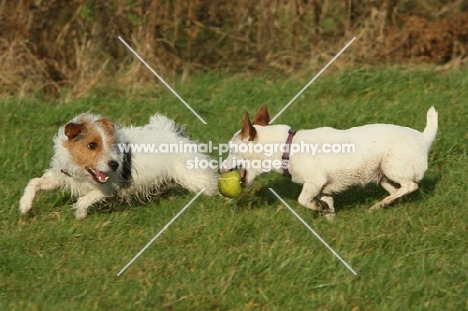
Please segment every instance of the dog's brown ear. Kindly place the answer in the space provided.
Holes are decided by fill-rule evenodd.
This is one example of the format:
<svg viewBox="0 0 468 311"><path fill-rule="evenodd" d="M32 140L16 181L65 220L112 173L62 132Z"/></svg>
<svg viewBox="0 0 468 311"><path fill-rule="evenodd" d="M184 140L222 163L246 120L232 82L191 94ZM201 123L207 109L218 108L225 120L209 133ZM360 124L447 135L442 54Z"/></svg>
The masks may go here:
<svg viewBox="0 0 468 311"><path fill-rule="evenodd" d="M243 117L242 124L241 136L241 140L244 140L248 138L249 141L253 141L255 138L257 133L255 129L250 121L248 112L246 112Z"/></svg>
<svg viewBox="0 0 468 311"><path fill-rule="evenodd" d="M103 118L96 121L96 122L100 123L108 133L114 133L115 125L113 121L107 118Z"/></svg>
<svg viewBox="0 0 468 311"><path fill-rule="evenodd" d="M83 130L84 126L84 124L71 123L67 123L64 130L65 135L68 137L68 140L72 140Z"/></svg>
<svg viewBox="0 0 468 311"><path fill-rule="evenodd" d="M257 125L265 126L269 124L270 120L270 118L266 104L263 104L260 108L256 114L254 121L254 124Z"/></svg>

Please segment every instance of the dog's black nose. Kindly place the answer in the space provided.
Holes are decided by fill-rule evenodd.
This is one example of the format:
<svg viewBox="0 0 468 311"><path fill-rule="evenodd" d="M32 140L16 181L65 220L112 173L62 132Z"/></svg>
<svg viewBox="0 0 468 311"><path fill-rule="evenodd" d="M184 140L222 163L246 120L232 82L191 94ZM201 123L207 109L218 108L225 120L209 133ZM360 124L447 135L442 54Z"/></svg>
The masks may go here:
<svg viewBox="0 0 468 311"><path fill-rule="evenodd" d="M108 162L108 166L114 171L116 171L118 168L119 167L119 163L113 160L112 160Z"/></svg>
<svg viewBox="0 0 468 311"><path fill-rule="evenodd" d="M218 174L221 174L221 169L219 167L218 171Z"/></svg>

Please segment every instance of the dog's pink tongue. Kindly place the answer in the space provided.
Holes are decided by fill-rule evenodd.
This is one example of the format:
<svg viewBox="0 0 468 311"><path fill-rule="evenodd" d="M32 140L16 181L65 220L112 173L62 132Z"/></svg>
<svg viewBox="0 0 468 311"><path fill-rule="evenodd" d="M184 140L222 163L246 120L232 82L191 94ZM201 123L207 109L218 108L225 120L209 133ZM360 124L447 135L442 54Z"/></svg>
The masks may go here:
<svg viewBox="0 0 468 311"><path fill-rule="evenodd" d="M96 170L95 173L96 178L101 182L104 183L107 181L107 177L103 172Z"/></svg>

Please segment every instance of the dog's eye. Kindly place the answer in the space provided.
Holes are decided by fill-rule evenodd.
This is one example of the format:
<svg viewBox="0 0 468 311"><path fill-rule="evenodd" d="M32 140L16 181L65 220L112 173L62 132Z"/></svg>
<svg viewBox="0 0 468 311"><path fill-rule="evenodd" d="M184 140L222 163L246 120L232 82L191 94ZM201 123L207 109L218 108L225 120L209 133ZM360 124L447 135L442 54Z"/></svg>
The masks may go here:
<svg viewBox="0 0 468 311"><path fill-rule="evenodd" d="M92 142L87 145L88 149L93 150L95 150L97 148L98 144L96 142Z"/></svg>

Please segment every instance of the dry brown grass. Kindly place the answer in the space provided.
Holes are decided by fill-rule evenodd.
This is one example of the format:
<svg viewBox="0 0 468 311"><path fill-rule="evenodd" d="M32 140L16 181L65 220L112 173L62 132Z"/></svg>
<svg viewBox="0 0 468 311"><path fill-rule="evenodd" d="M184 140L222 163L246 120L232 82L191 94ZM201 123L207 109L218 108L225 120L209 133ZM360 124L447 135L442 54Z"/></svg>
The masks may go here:
<svg viewBox="0 0 468 311"><path fill-rule="evenodd" d="M260 1L242 0L138 0L94 1L76 0L67 2L47 0L21 1L16 2L1 0L0 8L0 96L28 96L38 91L48 96L59 96L64 88L70 89L68 96L77 97L87 94L90 89L107 81L136 87L154 80L153 76L123 45L116 37L121 36L157 71L169 78L179 74L184 77L201 70L246 71L275 70L290 74L301 68L316 68L328 60L353 36L359 37L352 51L343 55L335 65L336 68L345 68L357 64L374 64L384 61L440 63L441 68L453 68L465 63L468 38L466 1L422 0L409 2L396 0L371 1L347 0L334 1L326 0L264 0Z"/></svg>

